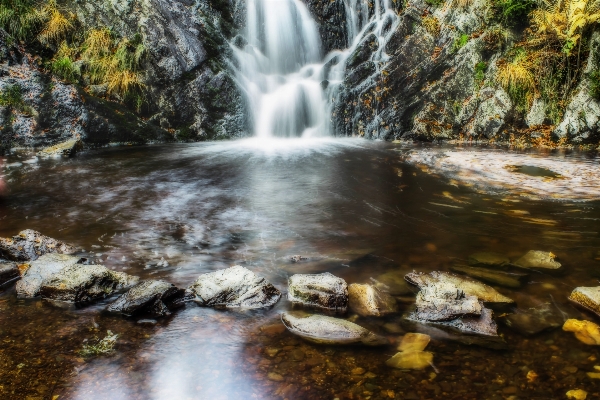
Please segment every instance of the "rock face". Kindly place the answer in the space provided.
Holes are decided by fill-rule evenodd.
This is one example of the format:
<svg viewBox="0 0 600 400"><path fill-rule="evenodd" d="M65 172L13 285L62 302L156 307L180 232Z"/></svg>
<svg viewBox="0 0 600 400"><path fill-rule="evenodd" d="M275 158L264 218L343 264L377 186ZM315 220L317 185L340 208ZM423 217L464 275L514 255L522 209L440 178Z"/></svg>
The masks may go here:
<svg viewBox="0 0 600 400"><path fill-rule="evenodd" d="M35 261L29 262L29 267L25 272L21 280L17 282L16 289L18 297L25 298L30 298L37 297L44 281L63 269L76 264L81 261L81 258L68 255L51 253L41 256Z"/></svg>
<svg viewBox="0 0 600 400"><path fill-rule="evenodd" d="M153 317L160 317L170 315L172 311L184 305L185 295L185 290L179 289L172 284L164 281L156 280L145 280L130 289L107 307L106 310L113 313L120 313L128 316L139 315L145 315Z"/></svg>
<svg viewBox="0 0 600 400"><path fill-rule="evenodd" d="M374 286L365 284L352 284L348 286L349 306L352 311L362 316L383 316L397 312L397 306L396 301L393 297L386 293L382 292Z"/></svg>
<svg viewBox="0 0 600 400"><path fill-rule="evenodd" d="M405 278L408 282L417 286L422 289L425 287L430 287L443 288L442 292L452 292L456 293L463 292L467 296L475 296L485 303L502 303L506 304L513 303L513 300L503 295L493 288L487 285L472 279L444 272L435 271L428 274L416 272L407 274Z"/></svg>
<svg viewBox="0 0 600 400"><path fill-rule="evenodd" d="M53 253L64 254L69 254L74 253L75 249L71 246L67 244L43 235L41 233L31 230L25 230L12 238L0 238L0 256L15 261L32 261L45 254Z"/></svg>
<svg viewBox="0 0 600 400"><path fill-rule="evenodd" d="M197 298L193 300L202 306L214 307L237 308L244 308L248 309L270 307L277 303L281 296L280 291L263 278L256 275L251 271L241 266L234 266L227 269L201 275L197 280L190 288Z"/></svg>
<svg viewBox="0 0 600 400"><path fill-rule="evenodd" d="M72 264L44 279L40 287L39 293L42 298L73 303L87 303L105 298L117 292L128 288L134 285L139 281L138 277L131 276L122 272L118 272L112 271L101 265L90 265Z"/></svg>
<svg viewBox="0 0 600 400"><path fill-rule="evenodd" d="M288 281L288 299L293 303L315 308L342 313L346 313L348 302L348 285L344 280L329 273L323 273L321 274L297 274L290 277Z"/></svg>
<svg viewBox="0 0 600 400"><path fill-rule="evenodd" d="M360 343L371 346L384 345L389 344L386 338L377 335L370 331L356 324L342 319L319 315L310 315L296 312L282 313L282 321L286 328L292 333L312 342L322 344L351 344Z"/></svg>
<svg viewBox="0 0 600 400"><path fill-rule="evenodd" d="M4 264L0 263L0 287L15 280L20 278L20 273L18 268L16 264Z"/></svg>
<svg viewBox="0 0 600 400"><path fill-rule="evenodd" d="M514 265L520 267L528 269L538 269L551 272L557 272L561 271L562 264L556 260L556 255L550 252L541 251L537 250L531 250L523 256L513 263Z"/></svg>
<svg viewBox="0 0 600 400"><path fill-rule="evenodd" d="M569 301L570 300L586 308L591 311L600 316L600 286L598 287L579 287L574 290L569 297Z"/></svg>

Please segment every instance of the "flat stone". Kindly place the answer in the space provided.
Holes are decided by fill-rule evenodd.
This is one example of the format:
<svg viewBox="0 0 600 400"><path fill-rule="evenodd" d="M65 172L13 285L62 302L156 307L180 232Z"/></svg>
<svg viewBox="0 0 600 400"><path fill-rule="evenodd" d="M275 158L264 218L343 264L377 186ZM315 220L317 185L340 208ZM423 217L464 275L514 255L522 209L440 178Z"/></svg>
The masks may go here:
<svg viewBox="0 0 600 400"><path fill-rule="evenodd" d="M480 252L472 254L468 257L468 263L472 265L502 266L510 263L510 259L503 255L497 253L487 252Z"/></svg>
<svg viewBox="0 0 600 400"><path fill-rule="evenodd" d="M569 297L569 301L570 300L591 311L600 316L600 286L596 287L579 287L574 290Z"/></svg>
<svg viewBox="0 0 600 400"><path fill-rule="evenodd" d="M257 308L270 307L277 303L281 296L281 292L270 283L263 278L258 276L248 269L238 265L222 270L201 275L189 289L197 296L194 300L200 305L209 307L242 308L250 309Z"/></svg>
<svg viewBox="0 0 600 400"><path fill-rule="evenodd" d="M382 291L388 293L393 296L401 296L412 295L413 291L404 278L404 273L400 271L391 271L378 276L374 279L372 279L376 282L375 286Z"/></svg>
<svg viewBox="0 0 600 400"><path fill-rule="evenodd" d="M139 278L122 272L113 271L101 265L88 265L74 264L64 268L48 277L42 283L39 293L42 298L58 301L74 303L87 303L105 298L119 291L129 288L138 283Z"/></svg>
<svg viewBox="0 0 600 400"><path fill-rule="evenodd" d="M568 319L563 326L563 331L573 332L576 338L582 342L589 345L600 345L600 326L594 323L589 321L572 319Z"/></svg>
<svg viewBox="0 0 600 400"><path fill-rule="evenodd" d="M468 266L457 265L450 267L451 271L467 275L473 278L489 283L511 288L519 288L527 281L529 274L512 273L501 271L492 270L484 268L472 267Z"/></svg>
<svg viewBox="0 0 600 400"><path fill-rule="evenodd" d="M38 296L42 284L45 280L63 269L76 264L81 260L81 258L64 254L51 253L43 255L36 260L29 263L29 266L24 273L21 280L17 282L16 287L17 296L21 298L32 298Z"/></svg>
<svg viewBox="0 0 600 400"><path fill-rule="evenodd" d="M352 311L362 316L383 316L397 312L397 301L390 295L381 291L376 287L366 284L351 284L348 286L349 306Z"/></svg>
<svg viewBox="0 0 600 400"><path fill-rule="evenodd" d="M179 289L171 283L159 280L144 280L133 287L123 294L112 303L108 305L106 309L108 312L119 313L129 316L142 314L154 317L160 317L170 315L172 311L184 305L185 301L185 289Z"/></svg>
<svg viewBox="0 0 600 400"><path fill-rule="evenodd" d="M443 287L445 291L452 292L451 287L456 292L463 292L467 296L475 296L485 303L498 303L507 304L514 303L514 301L498 292L497 290L481 282L465 277L460 276L450 273L435 271L427 274L418 272L408 273L405 278L408 282L417 286L422 289L425 287Z"/></svg>
<svg viewBox="0 0 600 400"><path fill-rule="evenodd" d="M376 334L356 324L343 319L320 315L314 315L298 312L287 312L282 314L282 321L286 328L292 333L299 336L308 341L321 344L356 344L360 343L372 346L389 344L387 339Z"/></svg>
<svg viewBox="0 0 600 400"><path fill-rule="evenodd" d="M430 286L424 286L417 295L415 316L420 320L433 321L443 321L452 320L465 315L481 315L483 306L476 296L468 296L462 291L452 285L448 285L443 282L439 284Z"/></svg>
<svg viewBox="0 0 600 400"><path fill-rule="evenodd" d="M431 365L433 360L433 353L420 351L413 352L399 352L390 359L386 361L386 365L394 368L403 369L423 369Z"/></svg>
<svg viewBox="0 0 600 400"><path fill-rule="evenodd" d="M516 265L515 266L528 269L538 269L548 271L558 271L562 270L562 264L556 260L557 256L550 252L541 251L537 250L531 250L512 264Z"/></svg>
<svg viewBox="0 0 600 400"><path fill-rule="evenodd" d="M10 264L0 264L0 286L1 286L14 281L21 277L19 269L16 264L8 263Z"/></svg>
<svg viewBox="0 0 600 400"><path fill-rule="evenodd" d="M32 261L37 259L42 255L51 253L66 254L71 254L76 251L72 246L52 238L45 236L38 232L31 230L25 230L12 238L0 238L0 257L6 258L13 261Z"/></svg>
<svg viewBox="0 0 600 400"><path fill-rule="evenodd" d="M81 139L72 139L67 141L45 148L38 152L37 155L41 157L58 157L62 156L71 157L75 155L83 146Z"/></svg>
<svg viewBox="0 0 600 400"><path fill-rule="evenodd" d="M315 308L344 313L346 312L348 304L348 285L344 280L331 274L326 272L321 274L300 274L292 275L288 281L288 299L293 303Z"/></svg>

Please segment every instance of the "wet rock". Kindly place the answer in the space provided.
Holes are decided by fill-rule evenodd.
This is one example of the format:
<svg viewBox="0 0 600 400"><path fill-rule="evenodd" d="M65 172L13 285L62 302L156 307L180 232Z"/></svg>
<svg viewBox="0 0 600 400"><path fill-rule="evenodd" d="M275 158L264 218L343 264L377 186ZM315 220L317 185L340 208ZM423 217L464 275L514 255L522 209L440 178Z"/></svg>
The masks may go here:
<svg viewBox="0 0 600 400"><path fill-rule="evenodd" d="M591 311L600 316L600 286L597 287L579 287L574 290L569 297L569 301L570 300L583 307Z"/></svg>
<svg viewBox="0 0 600 400"><path fill-rule="evenodd" d="M450 271L461 273L480 280L489 283L511 288L519 288L528 280L528 274L516 273L512 273L501 271L491 270L484 268L473 267L458 265L450 267Z"/></svg>
<svg viewBox="0 0 600 400"><path fill-rule="evenodd" d="M537 250L531 250L512 264L521 268L532 269L538 269L550 272L553 271L560 271L562 268L562 264L556 260L556 255L550 252L541 251Z"/></svg>
<svg viewBox="0 0 600 400"><path fill-rule="evenodd" d="M506 314L498 320L513 330L525 336L532 336L537 334L543 332L558 328L563 325L563 317L552 304L546 303L534 308L524 309L525 310L517 309L514 313Z"/></svg>
<svg viewBox="0 0 600 400"><path fill-rule="evenodd" d="M348 286L349 306L352 311L362 316L381 316L391 314L397 312L397 304L395 299L388 294L382 292L374 286L366 284L352 284Z"/></svg>
<svg viewBox="0 0 600 400"><path fill-rule="evenodd" d="M24 273L21 280L17 282L16 288L17 296L21 298L32 298L38 296L42 284L46 279L59 272L63 269L76 264L81 261L81 258L64 254L57 254L51 253L41 256L36 260L29 263L29 267Z"/></svg>
<svg viewBox="0 0 600 400"><path fill-rule="evenodd" d="M43 298L58 301L77 303L86 303L105 298L117 292L131 287L139 281L139 278L120 272L113 271L101 265L88 265L74 264L62 269L44 280L40 288L39 294Z"/></svg>
<svg viewBox="0 0 600 400"><path fill-rule="evenodd" d="M0 238L0 256L15 261L32 261L45 254L53 253L64 254L72 254L76 250L70 245L43 235L41 233L31 230L25 230L12 238Z"/></svg>
<svg viewBox="0 0 600 400"><path fill-rule="evenodd" d="M290 277L288 281L288 299L293 303L320 309L344 313L346 312L348 304L348 285L344 280L326 272L321 274L297 274Z"/></svg>
<svg viewBox="0 0 600 400"><path fill-rule="evenodd" d="M20 278L20 273L18 268L16 264L0 264L0 286L4 285Z"/></svg>
<svg viewBox="0 0 600 400"><path fill-rule="evenodd" d="M419 352L399 352L390 359L386 361L386 365L394 368L403 369L423 369L431 365L433 360L433 353L429 352L417 351Z"/></svg>
<svg viewBox="0 0 600 400"><path fill-rule="evenodd" d="M509 304L515 301L503 295L493 288L476 280L444 272L435 271L428 274L417 272L407 274L405 278L408 282L417 286L422 289L429 286L444 288L443 292L453 292L457 293L462 291L467 296L475 296L485 303L496 303Z"/></svg>
<svg viewBox="0 0 600 400"><path fill-rule="evenodd" d="M413 294L413 289L409 286L404 278L404 273L400 271L391 271L378 276L378 277L372 280L375 282L375 286L382 291L386 292L393 296L404 296Z"/></svg>
<svg viewBox="0 0 600 400"><path fill-rule="evenodd" d="M44 149L38 152L37 155L41 157L58 157L62 156L71 157L75 155L81 149L83 145L80 139L72 139L67 141L66 141Z"/></svg>
<svg viewBox="0 0 600 400"><path fill-rule="evenodd" d="M352 86L356 85L365 80L370 76L376 73L376 66L372 61L368 61L364 63L351 70L347 75L344 82L346 84Z"/></svg>
<svg viewBox="0 0 600 400"><path fill-rule="evenodd" d="M281 295L280 291L263 278L256 275L248 269L238 265L222 270L201 275L197 280L190 288L197 298L193 300L202 306L215 307L238 308L260 308L273 306L280 299Z"/></svg>
<svg viewBox="0 0 600 400"><path fill-rule="evenodd" d="M472 265L478 265L501 266L510 263L510 259L503 255L497 253L485 252L480 252L472 254L468 258L468 263Z"/></svg>
<svg viewBox="0 0 600 400"><path fill-rule="evenodd" d="M129 316L142 314L156 317L160 317L170 315L172 311L184 305L185 293L185 289L179 289L171 283L159 280L145 280L133 287L123 294L106 308L107 312L120 313Z"/></svg>
<svg viewBox="0 0 600 400"><path fill-rule="evenodd" d="M415 317L420 320L431 321L443 321L452 320L465 315L481 315L483 307L476 296L468 296L462 291L451 285L442 285L424 286L416 297L416 306Z"/></svg>
<svg viewBox="0 0 600 400"><path fill-rule="evenodd" d="M408 333L404 335L398 347L398 351L409 352L422 351L426 348L429 343L431 339L429 335L424 334L420 333Z"/></svg>
<svg viewBox="0 0 600 400"><path fill-rule="evenodd" d="M286 328L292 333L299 336L308 341L321 344L349 344L360 343L372 346L389 344L387 339L376 334L354 323L342 319L320 315L313 315L297 312L282 313L282 321Z"/></svg>
<svg viewBox="0 0 600 400"><path fill-rule="evenodd" d="M600 326L594 323L589 321L572 319L568 319L563 326L563 331L573 332L576 338L582 342L589 345L600 345Z"/></svg>

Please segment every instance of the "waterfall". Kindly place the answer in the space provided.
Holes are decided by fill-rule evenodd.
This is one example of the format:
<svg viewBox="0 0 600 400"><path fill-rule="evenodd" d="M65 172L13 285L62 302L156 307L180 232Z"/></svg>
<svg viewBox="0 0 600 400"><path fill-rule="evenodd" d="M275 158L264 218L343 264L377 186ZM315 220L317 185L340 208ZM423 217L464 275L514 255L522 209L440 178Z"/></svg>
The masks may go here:
<svg viewBox="0 0 600 400"><path fill-rule="evenodd" d="M331 135L331 105L344 78L346 61L365 35L374 32L379 38L378 49L371 57L378 61L385 61L383 49L387 40L384 20L391 17L394 23L399 19L386 0L334 0L344 2L348 32L352 45L347 49L334 51L323 57L318 27L304 3L299 0L246 0L246 26L243 39L232 46L235 59L236 79L247 99L254 136L262 138L283 137L315 137ZM369 1L374 1L374 11L369 8Z"/></svg>

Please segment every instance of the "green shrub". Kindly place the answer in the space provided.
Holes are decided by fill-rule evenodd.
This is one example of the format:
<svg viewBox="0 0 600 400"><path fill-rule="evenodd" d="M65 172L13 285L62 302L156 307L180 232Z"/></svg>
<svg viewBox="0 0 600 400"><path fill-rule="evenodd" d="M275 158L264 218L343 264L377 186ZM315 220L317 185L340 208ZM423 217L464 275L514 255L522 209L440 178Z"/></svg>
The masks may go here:
<svg viewBox="0 0 600 400"><path fill-rule="evenodd" d="M469 35L465 34L461 34L458 38L455 39L451 52L454 53L458 52L459 50L467 44L470 38Z"/></svg>
<svg viewBox="0 0 600 400"><path fill-rule="evenodd" d="M483 61L475 64L474 71L474 77L477 84L480 85L482 84L485 78L485 74L487 70L488 66L488 63Z"/></svg>
<svg viewBox="0 0 600 400"><path fill-rule="evenodd" d="M527 23L527 18L530 12L535 8L537 4L535 0L495 0L495 5L499 15L501 23L506 26L510 26L521 25Z"/></svg>
<svg viewBox="0 0 600 400"><path fill-rule="evenodd" d="M444 4L444 0L425 0L426 4L433 7L438 7Z"/></svg>

